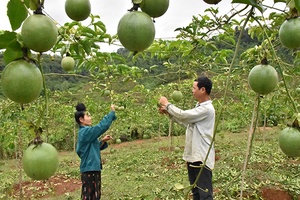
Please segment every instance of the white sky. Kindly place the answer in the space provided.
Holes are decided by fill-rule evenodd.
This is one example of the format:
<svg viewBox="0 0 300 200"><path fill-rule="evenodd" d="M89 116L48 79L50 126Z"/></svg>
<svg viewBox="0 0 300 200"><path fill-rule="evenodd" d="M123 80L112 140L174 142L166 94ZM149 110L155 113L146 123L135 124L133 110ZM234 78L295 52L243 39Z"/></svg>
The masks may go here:
<svg viewBox="0 0 300 200"><path fill-rule="evenodd" d="M211 5L207 4L202 0L169 0L170 4L168 9L164 15L160 17L155 19L156 38L166 38L175 37L178 33L173 31L179 27L184 27L188 25L192 20L192 16L196 15L203 14L205 9L209 7L219 8L219 11L223 14L229 13L233 6L230 2L232 0L222 0L219 4L215 5ZM132 6L131 0L90 0L91 6L92 8L91 13L95 15L99 15L101 21L105 24L107 29L107 33L114 35L117 31L117 27L118 23L121 18ZM65 0L45 0L44 11L49 15L61 25L67 22L71 21L66 14L64 8ZM11 30L10 24L7 15L7 9L6 5L9 0L0 0L0 30ZM110 47L105 47L109 51L114 51L120 47L112 46ZM234 6L238 6L235 3Z"/></svg>

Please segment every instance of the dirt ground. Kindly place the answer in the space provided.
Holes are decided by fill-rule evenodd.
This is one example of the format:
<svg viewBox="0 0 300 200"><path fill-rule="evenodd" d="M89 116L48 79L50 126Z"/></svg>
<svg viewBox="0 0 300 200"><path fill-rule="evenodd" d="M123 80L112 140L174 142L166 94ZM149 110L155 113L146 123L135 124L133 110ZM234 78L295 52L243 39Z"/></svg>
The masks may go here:
<svg viewBox="0 0 300 200"><path fill-rule="evenodd" d="M20 191L20 184L15 185L13 189L14 198L19 199L21 190L23 194L23 199L30 199L34 198L43 199L48 198L52 196L58 197L59 196L67 196L71 192L78 190L80 190L81 186L81 182L79 179L75 179L62 175L54 175L49 180L45 181L26 181L21 184L22 188ZM261 194L264 200L294 200L287 192L280 189L281 188L275 188L267 187L261 189ZM131 145L135 142L136 144L145 142L147 140L138 140L131 142L125 142L120 144L114 145L114 148L120 148L126 145ZM167 149L159 149L162 151L166 151L170 150L169 148ZM216 151L216 155L217 159L219 159L218 155L218 151ZM300 195L297 199L300 200Z"/></svg>
<svg viewBox="0 0 300 200"><path fill-rule="evenodd" d="M26 199L36 198L41 199L49 198L51 196L67 196L69 193L80 189L81 185L80 180L75 179L71 179L65 176L60 175L56 175L51 177L48 181L27 181L22 183L23 198ZM274 188L264 188L260 191L264 200L293 200L291 196L286 192L280 189ZM20 190L19 185L15 185L14 189L15 193L14 198L18 198L20 194ZM300 197L297 199L300 200Z"/></svg>
<svg viewBox="0 0 300 200"><path fill-rule="evenodd" d="M60 175L56 175L51 177L46 181L26 181L21 184L22 188L20 191L20 185L18 184L14 186L14 198L19 199L20 195L21 191L22 193L23 199L41 199L48 198L52 196L65 196L69 194L67 193L73 192L77 190L80 190L81 186L81 181L78 179L70 178L66 176Z"/></svg>
<svg viewBox="0 0 300 200"><path fill-rule="evenodd" d="M293 200L293 198L286 192L280 189L272 188L263 188L261 191L263 199L268 200ZM298 200L300 200L300 197L298 197Z"/></svg>

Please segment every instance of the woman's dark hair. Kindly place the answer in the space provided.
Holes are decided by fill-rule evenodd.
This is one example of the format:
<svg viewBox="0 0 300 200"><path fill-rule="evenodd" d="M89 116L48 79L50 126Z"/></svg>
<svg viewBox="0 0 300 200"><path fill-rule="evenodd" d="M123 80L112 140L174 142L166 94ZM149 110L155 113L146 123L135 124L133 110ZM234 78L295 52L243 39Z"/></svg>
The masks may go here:
<svg viewBox="0 0 300 200"><path fill-rule="evenodd" d="M77 122L80 126L80 121L79 119L84 117L86 109L85 105L82 103L78 103L76 107L76 111L74 116L75 116L76 123Z"/></svg>
<svg viewBox="0 0 300 200"><path fill-rule="evenodd" d="M200 76L202 77L199 77L194 81L198 82L197 85L197 86L200 90L203 86L206 90L206 92L209 96L210 95L212 87L212 82L209 78L205 76Z"/></svg>

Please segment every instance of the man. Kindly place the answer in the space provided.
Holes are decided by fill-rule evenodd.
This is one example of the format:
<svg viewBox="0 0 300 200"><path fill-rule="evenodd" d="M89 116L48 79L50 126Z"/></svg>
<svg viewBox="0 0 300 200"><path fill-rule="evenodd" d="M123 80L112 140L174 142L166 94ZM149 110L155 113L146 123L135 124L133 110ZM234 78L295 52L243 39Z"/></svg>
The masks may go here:
<svg viewBox="0 0 300 200"><path fill-rule="evenodd" d="M209 154L204 167L195 187L192 190L194 200L213 200L212 173L215 162L215 152L213 144L209 152L210 144L211 146L214 131L215 115L215 110L210 98L210 94L212 87L212 82L209 78L202 76L194 81L192 92L194 97L197 101L196 107L188 110L183 110L170 103L167 98L162 96L159 100L160 105L159 112L163 114L168 114L171 120L186 126L186 137L183 158L187 163L188 174L189 180L191 185L195 183L197 177L200 171L207 154Z"/></svg>

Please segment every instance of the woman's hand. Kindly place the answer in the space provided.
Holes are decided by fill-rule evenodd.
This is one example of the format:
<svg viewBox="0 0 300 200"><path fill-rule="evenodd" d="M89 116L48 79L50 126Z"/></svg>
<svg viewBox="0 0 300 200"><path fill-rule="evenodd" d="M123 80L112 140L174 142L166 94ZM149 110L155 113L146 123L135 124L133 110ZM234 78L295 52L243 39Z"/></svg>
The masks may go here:
<svg viewBox="0 0 300 200"><path fill-rule="evenodd" d="M113 138L109 135L107 135L103 137L102 141L103 143L109 141L107 140L111 140Z"/></svg>
<svg viewBox="0 0 300 200"><path fill-rule="evenodd" d="M111 108L112 111L115 111L115 105L112 104L110 108Z"/></svg>

